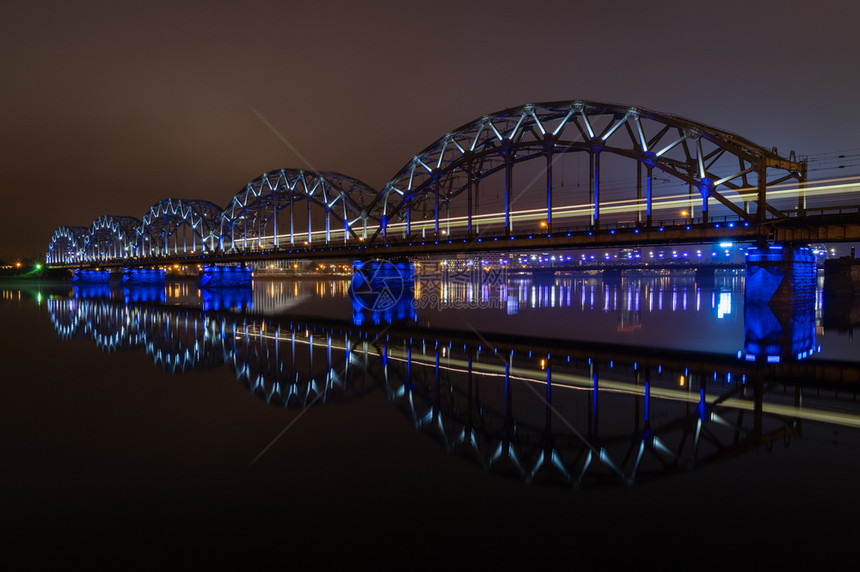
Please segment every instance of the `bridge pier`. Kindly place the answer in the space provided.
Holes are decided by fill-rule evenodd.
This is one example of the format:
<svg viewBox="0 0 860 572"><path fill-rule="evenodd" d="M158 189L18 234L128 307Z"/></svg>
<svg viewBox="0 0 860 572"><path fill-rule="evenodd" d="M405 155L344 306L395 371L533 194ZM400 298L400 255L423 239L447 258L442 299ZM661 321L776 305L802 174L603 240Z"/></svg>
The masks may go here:
<svg viewBox="0 0 860 572"><path fill-rule="evenodd" d="M752 248L747 251L745 291L745 302L772 304L775 303L790 304L796 300L808 297L815 292L817 271L815 256L808 247L797 247L772 245L764 247Z"/></svg>
<svg viewBox="0 0 860 572"><path fill-rule="evenodd" d="M110 282L111 275L110 270L88 270L78 269L74 271L72 282L94 284L105 284Z"/></svg>
<svg viewBox="0 0 860 572"><path fill-rule="evenodd" d="M817 282L817 268L814 255L808 247L794 247L773 245L749 250L747 254L747 267L744 296L745 340L745 358L750 361L765 361L770 363L809 357L815 350L815 301Z"/></svg>
<svg viewBox="0 0 860 572"><path fill-rule="evenodd" d="M353 319L357 326L369 320L376 324L398 321L411 320L415 319L414 296L414 281L415 271L413 262L404 261L372 260L368 261L356 260L353 265L354 273L349 289L349 295L352 301L354 310Z"/></svg>
<svg viewBox="0 0 860 572"><path fill-rule="evenodd" d="M122 284L131 285L163 285L165 281L166 270L160 269L124 268L121 280Z"/></svg>
<svg viewBox="0 0 860 572"><path fill-rule="evenodd" d="M202 269L199 286L202 288L223 287L233 288L240 287L250 287L252 283L252 269L242 266L204 266Z"/></svg>

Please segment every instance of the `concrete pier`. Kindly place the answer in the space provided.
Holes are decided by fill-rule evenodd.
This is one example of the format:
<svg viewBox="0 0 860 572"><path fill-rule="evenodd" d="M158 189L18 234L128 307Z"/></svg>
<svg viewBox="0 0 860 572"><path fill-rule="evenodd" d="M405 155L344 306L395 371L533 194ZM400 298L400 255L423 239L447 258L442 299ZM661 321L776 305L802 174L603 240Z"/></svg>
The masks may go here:
<svg viewBox="0 0 860 572"><path fill-rule="evenodd" d="M773 363L806 359L815 352L815 302L817 282L817 268L814 255L808 247L783 247L776 245L748 251L744 298L745 328L744 352L746 360Z"/></svg>

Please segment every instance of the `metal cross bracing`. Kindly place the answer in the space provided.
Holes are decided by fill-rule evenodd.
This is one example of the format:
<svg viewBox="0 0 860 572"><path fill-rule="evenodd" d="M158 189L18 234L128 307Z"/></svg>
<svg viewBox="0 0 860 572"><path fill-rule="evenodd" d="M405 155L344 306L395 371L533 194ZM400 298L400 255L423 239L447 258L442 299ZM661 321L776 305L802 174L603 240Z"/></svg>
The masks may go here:
<svg viewBox="0 0 860 572"><path fill-rule="evenodd" d="M143 218L142 223L136 230L135 255L165 255L198 251L210 252L215 250L219 242L220 220L223 211L216 204L203 200L190 200L169 198L154 204Z"/></svg>
<svg viewBox="0 0 860 572"><path fill-rule="evenodd" d="M485 116L448 133L416 155L383 188L376 206L384 223L377 233L425 234L450 234L453 226L470 234L488 226L511 233L518 227L552 229L560 224L586 218L590 226L598 228L602 221L625 219L650 226L658 198L657 174L686 188L687 199L673 202L685 206L684 217L706 223L713 208L752 223L762 224L767 218L784 216L767 201L766 189L792 180L797 184L793 205L805 209L806 162L783 157L734 134L679 117L635 107L580 101L523 105ZM557 158L572 153L586 158L587 178L580 176L576 185L564 185L564 171ZM501 202L493 205L492 212L478 211L484 185L495 177L501 189ZM604 189L602 176L608 170L613 177L626 168L631 176L621 189ZM524 170L525 184L521 183L520 165L535 160L541 165ZM523 207L523 188L532 190L533 200ZM627 160L606 163L610 157Z"/></svg>
<svg viewBox="0 0 860 572"><path fill-rule="evenodd" d="M806 213L808 196L805 160L783 156L731 133L690 120L637 107L582 101L568 101L524 105L484 116L447 133L415 156L379 191L356 179L338 173L286 168L265 173L245 185L223 211L206 200L166 199L154 205L132 231L126 223L107 225L129 217L101 217L85 235L59 229L50 243L47 261L56 265L146 258L148 262L184 255L218 252L260 257L265 253L292 251L308 246L336 248L348 256L369 247L458 238L500 237L623 228L647 229L668 226L706 227L709 222L732 221L761 237L769 233L765 226Z"/></svg>
<svg viewBox="0 0 860 572"><path fill-rule="evenodd" d="M309 171L297 169L281 169L266 173L251 182L233 198L221 217L220 246L222 250L276 248L301 242L309 244L316 240L328 243L332 241L364 240L368 233L368 221L374 227L378 226L378 220L371 211L371 206L379 193L359 180L338 173ZM324 225L324 231L313 229L314 214Z"/></svg>
<svg viewBox="0 0 860 572"><path fill-rule="evenodd" d="M78 256L82 260L94 261L110 259L120 259L131 258L134 254L136 242L136 232L142 222L138 219L128 216L117 216L103 215L95 220L90 227L88 232L81 244L81 250Z"/></svg>
<svg viewBox="0 0 860 572"><path fill-rule="evenodd" d="M77 226L73 227L61 226L54 233L49 244L46 263L62 264L78 262L81 251L82 252L89 229L85 227Z"/></svg>

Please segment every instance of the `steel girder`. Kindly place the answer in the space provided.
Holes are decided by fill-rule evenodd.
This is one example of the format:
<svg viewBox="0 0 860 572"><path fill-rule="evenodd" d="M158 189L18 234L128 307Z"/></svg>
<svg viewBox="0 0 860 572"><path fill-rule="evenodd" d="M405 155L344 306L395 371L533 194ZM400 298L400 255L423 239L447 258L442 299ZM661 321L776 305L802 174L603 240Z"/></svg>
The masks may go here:
<svg viewBox="0 0 860 572"><path fill-rule="evenodd" d="M90 227L82 251L83 260L91 260L133 257L137 229L143 224L136 217L103 215L95 220Z"/></svg>
<svg viewBox="0 0 860 572"><path fill-rule="evenodd" d="M168 198L153 205L143 218L141 226L136 231L136 248L143 254L150 254L149 250L154 247L166 249L171 237L184 225L188 225L192 230L190 247L194 252L198 247L204 251L214 251L219 241L218 235L222 212L221 208L209 201ZM183 235L183 252L187 251L187 239ZM174 247L178 248L178 238Z"/></svg>
<svg viewBox="0 0 860 572"><path fill-rule="evenodd" d="M345 242L350 237L356 240L366 237L368 221L379 223L370 208L379 193L359 180L338 173L307 171L299 169L281 169L266 173L247 184L232 200L222 214L220 231L221 247L227 249L256 242L258 246L279 246L279 235L288 231L291 243L298 233L292 224L292 210L296 203L306 202L308 211L307 239L312 240L311 217L311 205L323 209L326 222L326 241L330 240L332 232L329 219L334 218L344 234ZM291 210L290 229L278 229L277 215L286 208ZM356 224L361 224L361 238L355 231ZM264 244L263 235L268 235Z"/></svg>
<svg viewBox="0 0 860 572"><path fill-rule="evenodd" d="M79 260L83 248L86 242L88 231L86 227L75 226L71 227L65 226L61 226L56 230L51 239L46 257L46 263L70 263Z"/></svg>
<svg viewBox="0 0 860 572"><path fill-rule="evenodd" d="M413 157L383 188L374 207L377 217L386 222L378 233L391 221L405 221L409 233L409 211L429 207L438 214L441 206L463 192L469 193L480 180L501 170L509 171L514 164L539 157L547 157L548 199L551 203L552 177L550 163L554 153L588 152L592 162L590 189L596 217L599 206L594 168L595 157L606 152L638 161L646 170L649 188L645 207L650 215L650 177L654 168L695 188L702 198L705 213L708 199L713 199L741 217L754 220L750 214L725 197L723 193L741 193L744 203L755 201L758 206L756 217L762 223L768 211L773 217L781 215L765 201L765 188L791 179L806 182L806 160L788 159L737 135L691 120L638 107L583 101L565 101L524 105L481 117L446 134ZM510 189L506 189L506 209L510 209ZM551 204L546 215L551 219Z"/></svg>

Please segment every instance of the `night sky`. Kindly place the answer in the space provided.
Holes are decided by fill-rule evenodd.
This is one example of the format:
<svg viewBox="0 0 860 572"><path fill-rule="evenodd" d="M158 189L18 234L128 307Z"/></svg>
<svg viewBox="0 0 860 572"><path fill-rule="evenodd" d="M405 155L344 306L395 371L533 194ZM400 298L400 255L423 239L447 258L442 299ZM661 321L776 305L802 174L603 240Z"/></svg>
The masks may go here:
<svg viewBox="0 0 860 572"><path fill-rule="evenodd" d="M810 156L810 179L856 174L857 169L814 169L860 151L858 6L841 1L714 2L703 8L700 2L476 2L443 0L431 2L146 2L4 2L0 8L0 135L0 192L3 198L0 258L41 255L58 225L88 225L101 214L142 216L154 203L166 197L207 199L223 206L250 180L267 171L288 166L339 171L381 188L412 156L446 132L485 114L530 102L582 99L635 105L687 117L737 133L763 146ZM286 145L265 122L291 144Z"/></svg>

